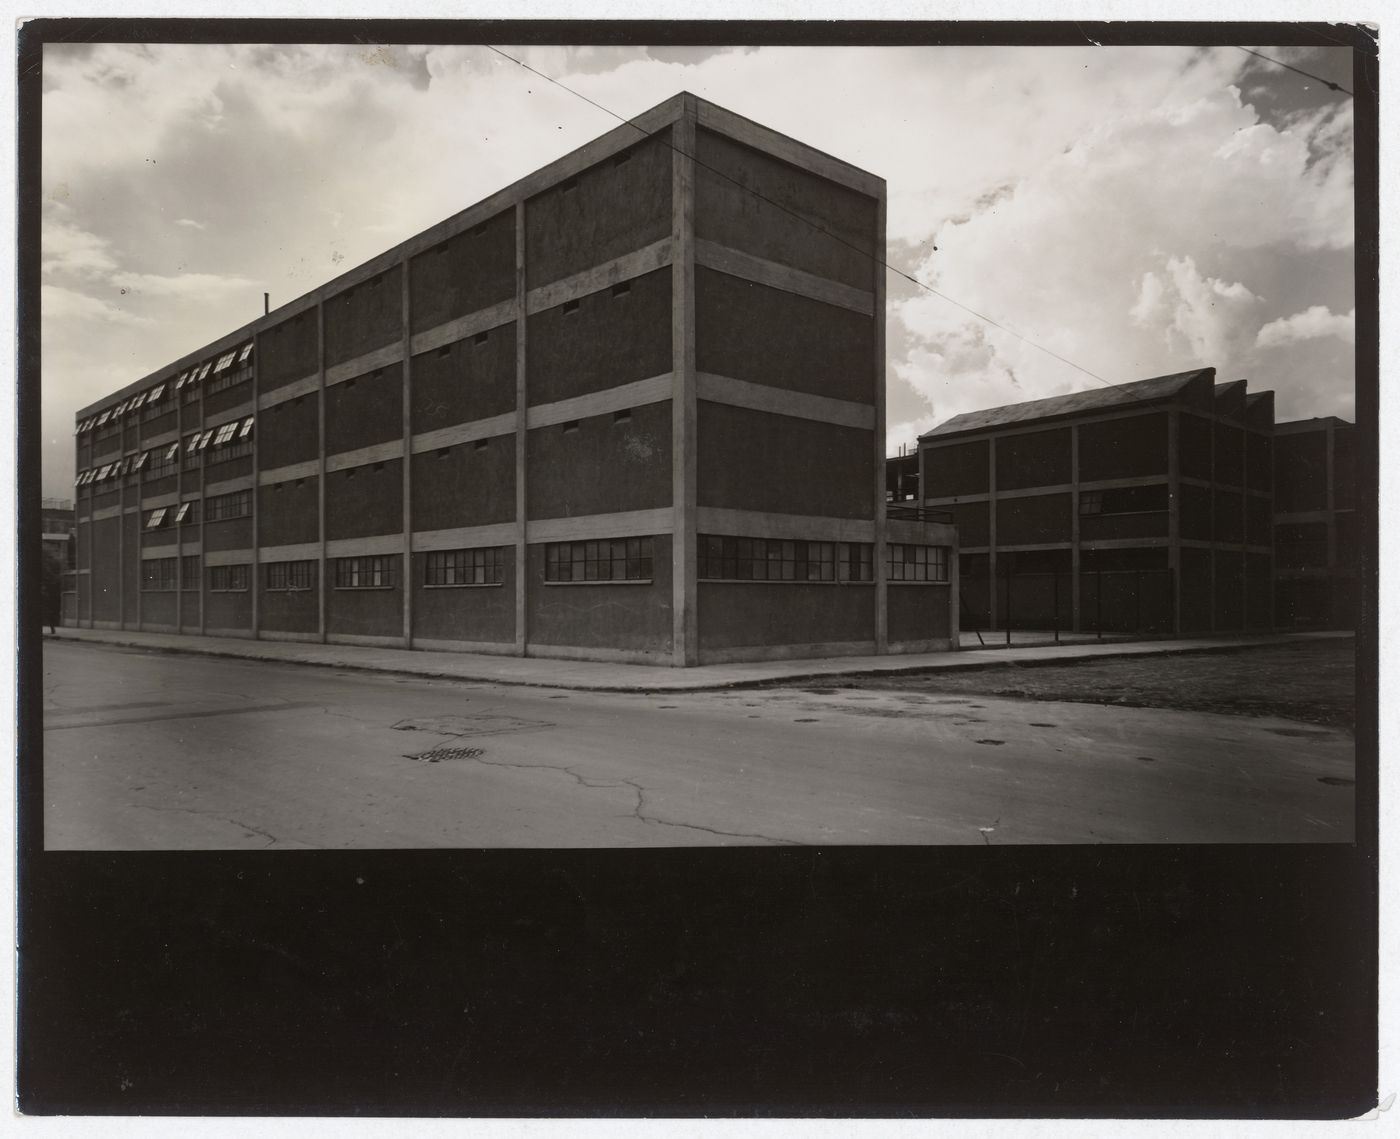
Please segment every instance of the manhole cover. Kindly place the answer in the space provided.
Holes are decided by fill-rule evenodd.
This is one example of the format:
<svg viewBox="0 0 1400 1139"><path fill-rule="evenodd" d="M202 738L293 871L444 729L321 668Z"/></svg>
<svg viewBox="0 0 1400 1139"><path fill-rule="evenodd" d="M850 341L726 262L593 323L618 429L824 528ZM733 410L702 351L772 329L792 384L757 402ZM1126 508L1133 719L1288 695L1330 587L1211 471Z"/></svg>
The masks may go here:
<svg viewBox="0 0 1400 1139"><path fill-rule="evenodd" d="M526 719L502 715L480 714L476 715L446 715L404 719L391 725L395 730L410 731L422 731L447 736L462 737L492 735L554 727L552 722Z"/></svg>
<svg viewBox="0 0 1400 1139"><path fill-rule="evenodd" d="M434 763L452 760L463 760L477 758L485 754L485 749L473 747L436 748L422 753L405 755L404 757L420 762Z"/></svg>

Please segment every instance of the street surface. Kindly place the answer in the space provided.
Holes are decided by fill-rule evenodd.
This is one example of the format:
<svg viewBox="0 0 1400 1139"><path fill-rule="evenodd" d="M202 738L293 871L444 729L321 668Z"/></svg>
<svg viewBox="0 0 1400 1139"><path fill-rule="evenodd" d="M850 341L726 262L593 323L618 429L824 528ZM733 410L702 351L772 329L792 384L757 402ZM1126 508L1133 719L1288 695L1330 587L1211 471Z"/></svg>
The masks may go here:
<svg viewBox="0 0 1400 1139"><path fill-rule="evenodd" d="M1354 742L1346 733L1282 719L947 694L845 690L811 686L699 693L615 694L479 684L48 641L44 645L45 848L113 850L364 848L604 847L787 844L890 844L1350 842L1353 835Z"/></svg>

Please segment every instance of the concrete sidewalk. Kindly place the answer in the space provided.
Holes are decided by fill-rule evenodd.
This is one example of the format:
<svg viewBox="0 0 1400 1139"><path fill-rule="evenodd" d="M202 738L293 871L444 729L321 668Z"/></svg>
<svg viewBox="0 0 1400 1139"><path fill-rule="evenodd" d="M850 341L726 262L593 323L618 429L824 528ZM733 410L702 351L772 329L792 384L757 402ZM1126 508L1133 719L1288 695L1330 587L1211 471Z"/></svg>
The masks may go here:
<svg viewBox="0 0 1400 1139"><path fill-rule="evenodd" d="M710 690L828 678L849 674L891 674L984 668L1007 664L1029 665L1097 658L1224 650L1285 643L1320 637L1352 636L1348 633L1202 637L1188 639L1046 645L976 649L951 652L728 663L681 669L660 666L353 646L63 627L44 638L142 649L408 675L471 682L609 692L669 692Z"/></svg>

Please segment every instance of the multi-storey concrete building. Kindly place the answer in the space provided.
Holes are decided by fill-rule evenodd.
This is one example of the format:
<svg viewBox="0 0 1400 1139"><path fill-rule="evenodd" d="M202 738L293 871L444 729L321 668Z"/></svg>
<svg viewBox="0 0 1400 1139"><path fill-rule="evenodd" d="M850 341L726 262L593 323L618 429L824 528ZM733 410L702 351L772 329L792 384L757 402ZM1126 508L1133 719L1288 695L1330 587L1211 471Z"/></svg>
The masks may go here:
<svg viewBox="0 0 1400 1139"><path fill-rule="evenodd" d="M1215 385L1213 369L1206 369L959 415L920 437L922 502L952 512L959 532L961 585L967 622L978 627L1177 633L1270 628L1272 620L1273 393L1247 393L1245 381Z"/></svg>
<svg viewBox="0 0 1400 1139"><path fill-rule="evenodd" d="M1354 628L1358 585L1356 515L1355 426L1337 417L1328 417L1282 423L1275 427L1275 618L1280 628Z"/></svg>
<svg viewBox="0 0 1400 1139"><path fill-rule="evenodd" d="M685 93L333 281L89 406L78 414L79 623L98 626L670 663L948 647L957 639L952 528L884 517L883 180Z"/></svg>

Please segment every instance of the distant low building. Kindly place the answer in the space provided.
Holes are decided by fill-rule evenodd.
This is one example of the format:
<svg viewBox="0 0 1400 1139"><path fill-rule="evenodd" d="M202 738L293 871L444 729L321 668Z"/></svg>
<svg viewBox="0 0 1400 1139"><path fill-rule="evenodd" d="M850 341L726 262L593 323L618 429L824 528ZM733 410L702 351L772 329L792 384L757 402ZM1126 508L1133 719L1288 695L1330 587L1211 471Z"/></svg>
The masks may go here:
<svg viewBox="0 0 1400 1139"><path fill-rule="evenodd" d="M54 558L65 571L73 569L75 564L76 513L73 500L47 497L41 500L41 522L43 550L46 556Z"/></svg>
<svg viewBox="0 0 1400 1139"><path fill-rule="evenodd" d="M1021 628L1173 634L1270 629L1273 621L1273 392L1248 393L1245 381L1216 384L1214 369L1204 369L959 415L927 432L919 441L921 504L951 512L958 530L964 627L992 629Z"/></svg>
<svg viewBox="0 0 1400 1139"><path fill-rule="evenodd" d="M1280 628L1354 628L1357 585L1356 477L1355 466L1356 427L1336 416L1288 422L1276 426L1274 539L1276 556L1275 619Z"/></svg>

